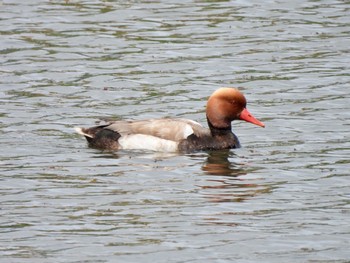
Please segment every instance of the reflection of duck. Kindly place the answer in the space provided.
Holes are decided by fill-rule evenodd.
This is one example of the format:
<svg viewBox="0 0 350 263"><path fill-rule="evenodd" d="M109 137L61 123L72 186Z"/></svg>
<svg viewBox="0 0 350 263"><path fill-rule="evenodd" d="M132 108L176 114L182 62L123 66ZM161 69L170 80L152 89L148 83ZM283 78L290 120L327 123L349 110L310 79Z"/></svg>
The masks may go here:
<svg viewBox="0 0 350 263"><path fill-rule="evenodd" d="M236 135L232 133L231 126L232 121L238 119L246 121L264 127L263 123L253 117L246 108L246 100L243 94L235 88L220 88L211 95L207 103L206 113L209 129L204 128L198 123L193 120L168 118L136 121L117 121L102 125L89 128L76 128L77 133L84 135L91 147L114 150L123 149L138 149L173 152L189 152L201 150L212 150L236 148L240 147L238 139Z"/></svg>
<svg viewBox="0 0 350 263"><path fill-rule="evenodd" d="M243 175L247 173L243 170L234 166L229 160L230 155L234 154L228 149L223 149L225 150L216 151L212 151L208 152L208 156L207 161L203 167L202 166L202 170L211 175L236 176Z"/></svg>
<svg viewBox="0 0 350 263"><path fill-rule="evenodd" d="M207 180L205 185L199 186L205 191L204 196L212 202L239 202L259 194L270 192L273 187L269 185L260 185L253 183L249 180L245 180L243 175L245 175L252 171L241 165L230 162L229 158L234 156L234 152L229 150L222 150L220 151L214 151L208 152L208 157L206 162L203 166L202 169L206 174L211 175Z"/></svg>

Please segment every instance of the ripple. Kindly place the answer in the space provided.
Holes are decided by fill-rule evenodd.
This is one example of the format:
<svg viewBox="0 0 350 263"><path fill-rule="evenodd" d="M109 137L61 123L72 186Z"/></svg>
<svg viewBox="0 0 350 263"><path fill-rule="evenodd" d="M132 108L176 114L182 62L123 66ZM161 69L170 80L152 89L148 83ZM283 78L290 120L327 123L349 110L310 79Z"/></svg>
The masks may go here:
<svg viewBox="0 0 350 263"><path fill-rule="evenodd" d="M1 217L1 255L9 261L18 260L68 262L88 261L93 262L204 262L259 261L278 262L291 260L344 262L348 260L348 217L349 195L348 173L350 146L348 140L349 99L348 4L342 1L304 2L189 1L175 3L147 1L70 1L14 1L1 3L1 34L7 37L1 40L0 123ZM174 116L190 118L205 124L205 105L207 97L219 86L239 86L247 96L249 110L266 123L266 129L258 129L246 123L234 122L233 127L244 148L231 151L205 152L186 155L139 152L103 152L88 148L84 140L74 133L72 127L78 125L87 126L109 119L135 119Z"/></svg>

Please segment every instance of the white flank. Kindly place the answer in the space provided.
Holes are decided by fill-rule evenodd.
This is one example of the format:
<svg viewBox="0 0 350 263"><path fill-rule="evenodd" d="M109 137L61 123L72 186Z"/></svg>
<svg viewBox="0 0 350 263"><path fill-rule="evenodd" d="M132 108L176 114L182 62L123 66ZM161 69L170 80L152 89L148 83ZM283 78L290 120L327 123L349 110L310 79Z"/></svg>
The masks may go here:
<svg viewBox="0 0 350 263"><path fill-rule="evenodd" d="M122 149L129 150L127 149L143 150L147 150L163 152L176 152L178 148L178 143L173 141L163 139L149 135L139 134L132 134L130 135L126 135L119 138L118 142Z"/></svg>

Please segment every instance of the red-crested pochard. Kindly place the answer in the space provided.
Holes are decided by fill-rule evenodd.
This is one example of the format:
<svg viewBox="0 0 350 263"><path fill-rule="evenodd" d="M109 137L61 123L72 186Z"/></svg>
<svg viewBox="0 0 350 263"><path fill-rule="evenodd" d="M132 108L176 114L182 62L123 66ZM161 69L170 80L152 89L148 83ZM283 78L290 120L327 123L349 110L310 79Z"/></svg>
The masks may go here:
<svg viewBox="0 0 350 263"><path fill-rule="evenodd" d="M220 88L209 97L206 108L206 115L209 129L202 127L202 125L192 120L179 118L168 118L141 120L121 121L110 122L106 125L102 125L89 128L75 128L78 133L84 135L87 140L90 147L112 150L127 149L133 149L158 151L167 152L190 152L204 150L215 150L222 149L239 148L240 144L238 139L231 129L231 122L234 120L243 120L265 128L265 125L250 114L246 107L246 100L243 94L238 90L234 88Z"/></svg>

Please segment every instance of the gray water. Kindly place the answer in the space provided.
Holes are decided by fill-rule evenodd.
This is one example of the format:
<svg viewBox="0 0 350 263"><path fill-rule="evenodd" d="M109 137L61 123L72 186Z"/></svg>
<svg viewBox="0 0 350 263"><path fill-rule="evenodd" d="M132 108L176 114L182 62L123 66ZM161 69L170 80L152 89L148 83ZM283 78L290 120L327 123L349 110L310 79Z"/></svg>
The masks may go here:
<svg viewBox="0 0 350 263"><path fill-rule="evenodd" d="M350 3L346 1L104 1L68 0L36 1L2 0L0 7L0 62L0 142L1 146L0 157L0 262L274 262L350 262L350 156ZM240 87L248 99L248 109L266 124L265 129L243 122L232 123L243 147L236 150L198 153L183 155L146 152L104 152L88 148L84 139L72 131L74 126L92 126L100 119L139 119L169 116L190 118L206 125L205 108L206 98L220 86Z"/></svg>

